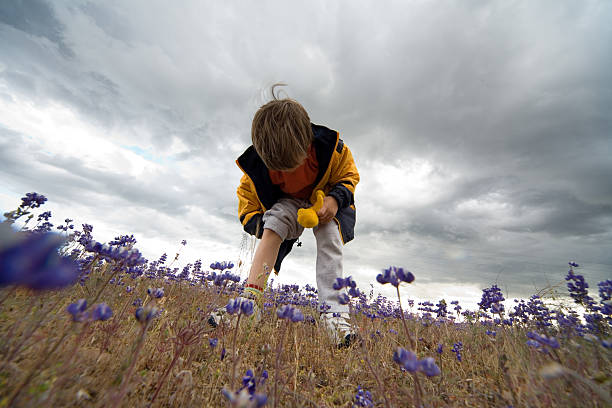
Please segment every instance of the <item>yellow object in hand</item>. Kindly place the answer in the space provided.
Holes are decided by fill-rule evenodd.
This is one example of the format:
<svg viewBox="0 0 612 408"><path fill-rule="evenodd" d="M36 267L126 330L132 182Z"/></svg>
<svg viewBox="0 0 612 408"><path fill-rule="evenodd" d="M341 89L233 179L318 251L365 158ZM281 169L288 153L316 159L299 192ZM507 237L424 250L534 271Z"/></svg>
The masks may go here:
<svg viewBox="0 0 612 408"><path fill-rule="evenodd" d="M298 210L297 215L299 224L306 228L312 228L318 225L319 219L317 213L323 206L323 202L325 195L321 189L316 192L316 202L309 208L303 208Z"/></svg>

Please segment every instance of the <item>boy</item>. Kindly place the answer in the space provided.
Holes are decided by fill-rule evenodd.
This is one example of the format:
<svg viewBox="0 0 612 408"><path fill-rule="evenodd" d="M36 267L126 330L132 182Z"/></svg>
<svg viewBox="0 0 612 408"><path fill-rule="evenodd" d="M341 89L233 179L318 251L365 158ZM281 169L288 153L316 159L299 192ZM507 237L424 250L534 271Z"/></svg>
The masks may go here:
<svg viewBox="0 0 612 408"><path fill-rule="evenodd" d="M244 173L237 191L239 202L239 218L245 231L261 239L255 253L243 297L255 300L255 308L260 302L272 267L278 274L282 262L304 229L297 221L297 209L310 207L316 199L316 191L322 189L326 195L321 209L317 213L320 222L313 230L317 245L316 274L319 301L329 307L321 316L321 321L340 346L350 344L355 338L348 323L348 306L338 303L338 292L332 288L334 281L343 274L342 263L342 246L353 239L355 220L354 191L360 177L350 151L339 137L338 133L323 126L312 124L306 111L299 103L291 99L278 99L274 94L275 84L272 88L273 100L260 108L254 116L251 134L253 144L235 161ZM217 325L219 317L213 314L211 324ZM260 319L260 311L256 310L255 319Z"/></svg>

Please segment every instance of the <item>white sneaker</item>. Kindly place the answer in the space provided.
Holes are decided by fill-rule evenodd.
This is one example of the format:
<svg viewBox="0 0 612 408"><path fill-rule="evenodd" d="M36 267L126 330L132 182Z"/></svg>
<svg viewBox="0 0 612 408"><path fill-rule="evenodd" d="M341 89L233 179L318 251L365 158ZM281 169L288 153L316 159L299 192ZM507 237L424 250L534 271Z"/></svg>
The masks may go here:
<svg viewBox="0 0 612 408"><path fill-rule="evenodd" d="M350 318L348 313L342 313L334 318L333 313L322 313L320 316L320 324L323 326L333 342L337 344L338 348L348 347L354 343L357 339L357 335L354 332L350 324Z"/></svg>
<svg viewBox="0 0 612 408"><path fill-rule="evenodd" d="M214 328L218 327L222 322L226 322L230 327L230 328L234 328L237 320L237 314L231 315L227 312L226 306L223 306L214 310L209 316L207 321L210 326ZM260 308L256 302L250 299L241 297L242 301L249 301L253 303L253 312L251 315L242 317L241 320L242 322L247 321L252 325L258 324L262 319L262 313Z"/></svg>

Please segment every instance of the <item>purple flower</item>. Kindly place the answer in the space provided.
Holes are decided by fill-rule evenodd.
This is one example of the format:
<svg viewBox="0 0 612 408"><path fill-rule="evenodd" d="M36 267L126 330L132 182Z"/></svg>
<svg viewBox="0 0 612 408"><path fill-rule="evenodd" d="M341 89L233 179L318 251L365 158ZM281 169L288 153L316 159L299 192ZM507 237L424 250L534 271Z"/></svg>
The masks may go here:
<svg viewBox="0 0 612 408"><path fill-rule="evenodd" d="M497 285L494 285L490 288L483 289L481 301L478 305L485 312L490 310L490 312L495 314L499 314L504 312L504 306L502 303L505 299L503 295Z"/></svg>
<svg viewBox="0 0 612 408"><path fill-rule="evenodd" d="M231 269L235 266L232 262L226 261L222 261L224 262L214 262L210 264L210 268L214 270L217 270L222 271L227 269Z"/></svg>
<svg viewBox="0 0 612 408"><path fill-rule="evenodd" d="M87 303L86 299L79 299L78 301L69 305L66 309L68 313L72 315L74 322L83 322L86 318L86 314L84 313L87 307Z"/></svg>
<svg viewBox="0 0 612 408"><path fill-rule="evenodd" d="M37 208L44 204L47 200L47 199L44 195L40 195L34 192L30 193L26 193L26 197L21 198L22 202L21 207L26 207Z"/></svg>
<svg viewBox="0 0 612 408"><path fill-rule="evenodd" d="M162 298L164 295L164 289L162 288L149 288L148 287L147 292L151 297L156 298Z"/></svg>
<svg viewBox="0 0 612 408"><path fill-rule="evenodd" d="M209 339L209 344L211 348L212 349L213 349L217 346L218 342L218 339L216 338L213 338Z"/></svg>
<svg viewBox="0 0 612 408"><path fill-rule="evenodd" d="M438 344L437 349L438 350L436 350L438 354L442 354L443 352L443 344Z"/></svg>
<svg viewBox="0 0 612 408"><path fill-rule="evenodd" d="M344 279L340 278L336 278L332 286L334 290L339 290L345 287Z"/></svg>
<svg viewBox="0 0 612 408"><path fill-rule="evenodd" d="M350 301L350 299L346 293L341 293L343 294L338 295L338 299L339 303L343 305L347 305Z"/></svg>
<svg viewBox="0 0 612 408"><path fill-rule="evenodd" d="M358 297L360 296L360 292L359 289L355 288L356 287L351 287L348 292L349 296L354 297Z"/></svg>
<svg viewBox="0 0 612 408"><path fill-rule="evenodd" d="M356 390L355 401L353 407L374 407L371 393L370 392L365 390L360 386L358 386Z"/></svg>
<svg viewBox="0 0 612 408"><path fill-rule="evenodd" d="M294 323L304 321L304 316L301 310L297 308L293 307L289 305L283 305L277 310L277 314L278 318L290 320Z"/></svg>
<svg viewBox="0 0 612 408"><path fill-rule="evenodd" d="M550 348L556 349L560 347L559 343L555 337L546 337L545 335L541 335L536 332L532 331L528 331L526 335L528 338Z"/></svg>
<svg viewBox="0 0 612 408"><path fill-rule="evenodd" d="M407 371L411 372L415 372L418 368L418 361L416 355L411 351L405 349L399 346L394 353L393 358L395 362L401 366Z"/></svg>
<svg viewBox="0 0 612 408"><path fill-rule="evenodd" d="M440 375L441 372L439 367L436 364L434 358L430 357L427 357L419 361L419 370L423 372L426 376L430 377Z"/></svg>
<svg viewBox="0 0 612 408"><path fill-rule="evenodd" d="M241 299L239 298L235 298L237 299L231 299L229 300L227 305L226 306L226 310L228 314L232 315L237 313L240 309Z"/></svg>
<svg viewBox="0 0 612 408"><path fill-rule="evenodd" d="M451 351L455 353L456 355L457 360L460 362L462 361L462 357L461 352L463 349L463 345L461 341L459 341L453 345L453 347Z"/></svg>
<svg viewBox="0 0 612 408"><path fill-rule="evenodd" d="M383 270L383 273L377 275L376 278L377 281L382 284L390 283L397 288L401 282L412 283L415 279L414 274L409 271L404 271L404 269L400 267L391 266L388 268Z"/></svg>
<svg viewBox="0 0 612 408"><path fill-rule="evenodd" d="M56 289L74 284L78 278L79 274L78 264L70 258L60 256L58 250L64 243L63 239L55 233L36 233L27 235L14 234L20 238L5 247L0 248L0 287L15 284L37 290Z"/></svg>
<svg viewBox="0 0 612 408"><path fill-rule="evenodd" d="M159 311L157 307L147 305L146 307L140 307L135 310L135 317L140 323L145 324L149 322L158 315Z"/></svg>
<svg viewBox="0 0 612 408"><path fill-rule="evenodd" d="M242 314L249 316L253 314L254 309L253 302L249 300L243 299L240 305L240 309Z"/></svg>
<svg viewBox="0 0 612 408"><path fill-rule="evenodd" d="M92 320L97 321L97 320L104 321L109 319L113 314L111 309L106 303L102 302L102 303L95 305L92 312Z"/></svg>

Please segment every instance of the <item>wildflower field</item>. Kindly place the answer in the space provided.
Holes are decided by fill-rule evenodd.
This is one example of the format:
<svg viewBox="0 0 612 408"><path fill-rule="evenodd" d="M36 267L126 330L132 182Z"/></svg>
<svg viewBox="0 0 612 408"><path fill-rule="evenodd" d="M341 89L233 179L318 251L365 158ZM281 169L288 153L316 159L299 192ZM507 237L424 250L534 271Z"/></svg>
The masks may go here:
<svg viewBox="0 0 612 408"><path fill-rule="evenodd" d="M318 323L319 305L315 287L274 284L265 290L263 321L255 325L250 318L253 308L249 301L236 301L244 288L232 262L223 261L204 266L199 260L177 269L164 253L156 260L145 260L135 246L135 237L125 235L103 245L94 239L92 226L85 224L76 229L69 218L58 227L50 223L51 213L37 210L47 200L43 195L28 193L17 210L6 213L0 231L0 407L171 407L456 407L611 407L611 349L612 279L597 284L597 293L590 294L577 264L571 261L566 275L568 300L581 305L582 315L568 307L553 306L546 298L535 295L527 300L517 300L509 311L499 287L484 288L478 310L465 310L453 299L416 303L400 296L399 285L408 285L418 277L400 267L387 267L371 280L376 285L393 285L399 297L390 299L361 290L349 276L334 284L342 300L351 306L351 321L359 339L349 347L339 348ZM233 323L211 327L206 319L211 311L225 305Z"/></svg>

